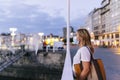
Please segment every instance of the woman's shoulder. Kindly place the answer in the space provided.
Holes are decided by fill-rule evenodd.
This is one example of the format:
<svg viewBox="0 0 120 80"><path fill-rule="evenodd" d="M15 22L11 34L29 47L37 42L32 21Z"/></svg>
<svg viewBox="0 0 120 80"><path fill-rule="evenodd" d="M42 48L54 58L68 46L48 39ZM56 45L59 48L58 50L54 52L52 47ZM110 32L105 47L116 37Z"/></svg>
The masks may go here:
<svg viewBox="0 0 120 80"><path fill-rule="evenodd" d="M87 46L83 46L79 49L82 50L88 50Z"/></svg>
<svg viewBox="0 0 120 80"><path fill-rule="evenodd" d="M86 46L82 46L84 47L79 48L77 52L89 51L88 50Z"/></svg>

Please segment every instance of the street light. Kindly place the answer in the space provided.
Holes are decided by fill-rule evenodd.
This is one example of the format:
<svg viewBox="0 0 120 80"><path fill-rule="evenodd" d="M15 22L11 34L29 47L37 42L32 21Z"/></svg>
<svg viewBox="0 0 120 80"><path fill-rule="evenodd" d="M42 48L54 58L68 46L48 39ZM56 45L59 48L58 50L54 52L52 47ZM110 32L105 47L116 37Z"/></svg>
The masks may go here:
<svg viewBox="0 0 120 80"><path fill-rule="evenodd" d="M70 48L70 42L69 37L70 39L70 32L69 34L70 30L69 28L70 26L70 0L67 0L67 51L64 65L62 76L61 80L73 80L73 74L71 65L71 61ZM69 74L69 78L68 76Z"/></svg>
<svg viewBox="0 0 120 80"><path fill-rule="evenodd" d="M40 36L40 41L44 40L43 39L43 37L44 33L41 32L37 34Z"/></svg>
<svg viewBox="0 0 120 80"><path fill-rule="evenodd" d="M45 33L40 33L42 32L38 33L39 36L43 36L44 34Z"/></svg>
<svg viewBox="0 0 120 80"><path fill-rule="evenodd" d="M17 28L10 28L8 29L12 32L11 33L12 38L11 45L14 46L14 38L16 34L15 32L17 31Z"/></svg>
<svg viewBox="0 0 120 80"><path fill-rule="evenodd" d="M73 38L74 33L72 31L70 34L71 39L72 38Z"/></svg>

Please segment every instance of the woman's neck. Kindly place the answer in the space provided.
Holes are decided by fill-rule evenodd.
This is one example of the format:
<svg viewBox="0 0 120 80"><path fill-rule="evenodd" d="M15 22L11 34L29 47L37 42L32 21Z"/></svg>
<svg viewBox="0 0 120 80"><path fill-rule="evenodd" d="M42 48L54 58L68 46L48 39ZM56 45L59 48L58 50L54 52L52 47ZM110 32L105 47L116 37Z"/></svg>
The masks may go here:
<svg viewBox="0 0 120 80"><path fill-rule="evenodd" d="M79 44L79 47L83 47L83 45L81 44Z"/></svg>

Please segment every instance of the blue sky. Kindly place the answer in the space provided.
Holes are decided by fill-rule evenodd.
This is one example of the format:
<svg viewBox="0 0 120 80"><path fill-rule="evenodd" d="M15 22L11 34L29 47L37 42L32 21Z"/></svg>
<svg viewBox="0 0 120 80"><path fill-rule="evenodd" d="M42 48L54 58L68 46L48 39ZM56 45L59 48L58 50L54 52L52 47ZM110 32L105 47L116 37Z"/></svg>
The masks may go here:
<svg viewBox="0 0 120 80"><path fill-rule="evenodd" d="M63 34L62 29L66 26L67 10L67 0L0 0L0 33L5 32L9 32L9 28L11 27L15 27L18 28L17 32L28 33L36 33L41 32L45 33L45 35L52 33L56 35L61 35ZM84 25L85 18L88 14L91 11L95 8L97 8L101 6L101 4L100 6L102 0L71 0L71 17L70 22L71 20L71 26L73 26L75 30L78 28L80 27L78 26Z"/></svg>

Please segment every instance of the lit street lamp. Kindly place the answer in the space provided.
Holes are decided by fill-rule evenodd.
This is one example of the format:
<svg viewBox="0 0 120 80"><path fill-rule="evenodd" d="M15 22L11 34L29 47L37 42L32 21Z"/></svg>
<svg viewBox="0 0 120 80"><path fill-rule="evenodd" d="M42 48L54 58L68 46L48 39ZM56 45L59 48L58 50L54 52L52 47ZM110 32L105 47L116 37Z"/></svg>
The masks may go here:
<svg viewBox="0 0 120 80"><path fill-rule="evenodd" d="M41 32L37 34L40 36L39 40L39 44L38 42L39 45L39 48L43 49L43 39L44 41L43 37L44 33Z"/></svg>
<svg viewBox="0 0 120 80"><path fill-rule="evenodd" d="M15 32L17 31L17 28L10 28L8 29L12 32L11 33L12 38L11 45L14 46L14 38L16 34Z"/></svg>
<svg viewBox="0 0 120 80"><path fill-rule="evenodd" d="M44 33L38 33L38 34L40 37L40 41L44 40L43 39L43 37Z"/></svg>
<svg viewBox="0 0 120 80"><path fill-rule="evenodd" d="M38 33L39 36L43 36L45 34L43 33Z"/></svg>

